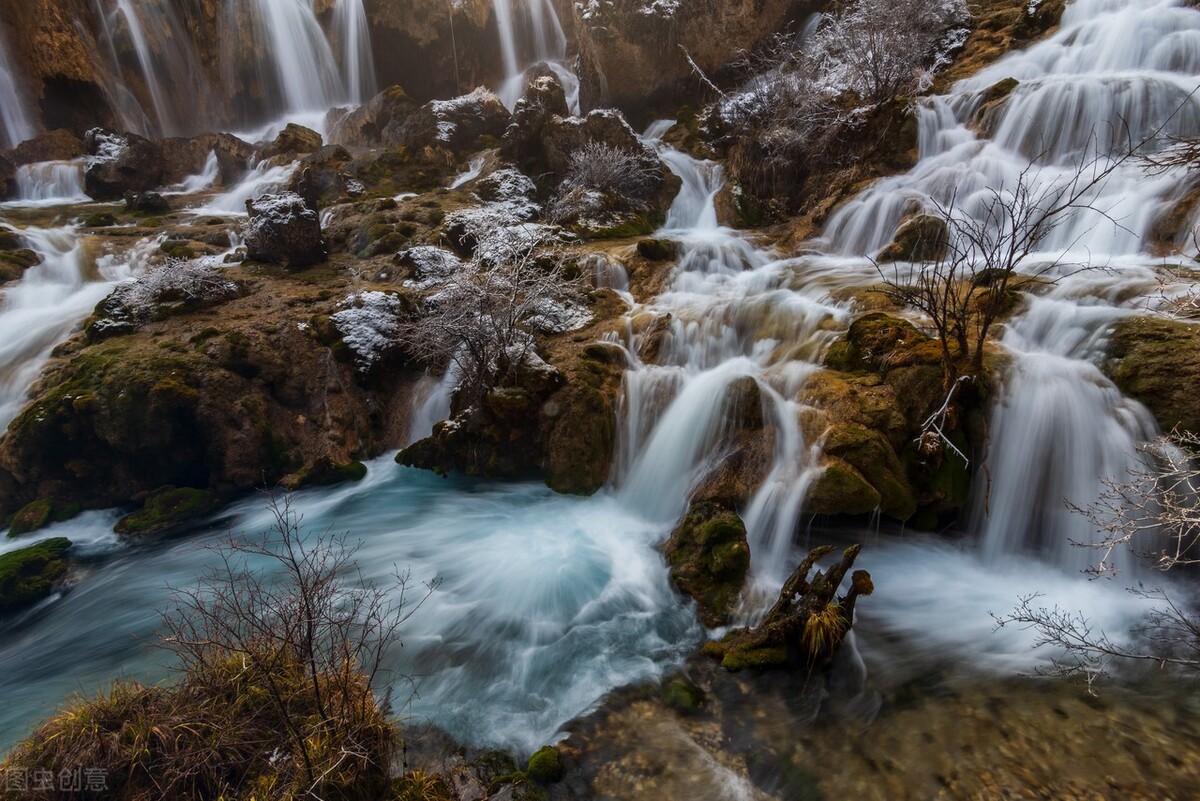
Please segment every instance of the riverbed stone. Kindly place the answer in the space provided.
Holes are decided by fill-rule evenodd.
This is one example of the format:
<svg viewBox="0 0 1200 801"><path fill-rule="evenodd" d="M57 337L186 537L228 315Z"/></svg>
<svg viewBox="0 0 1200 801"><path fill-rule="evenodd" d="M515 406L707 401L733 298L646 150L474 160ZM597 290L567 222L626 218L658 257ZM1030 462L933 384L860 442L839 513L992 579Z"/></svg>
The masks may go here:
<svg viewBox="0 0 1200 801"><path fill-rule="evenodd" d="M67 555L72 545L70 540L60 537L46 540L27 547L0 555L0 615L10 614L32 605L53 593L66 576L68 569Z"/></svg>

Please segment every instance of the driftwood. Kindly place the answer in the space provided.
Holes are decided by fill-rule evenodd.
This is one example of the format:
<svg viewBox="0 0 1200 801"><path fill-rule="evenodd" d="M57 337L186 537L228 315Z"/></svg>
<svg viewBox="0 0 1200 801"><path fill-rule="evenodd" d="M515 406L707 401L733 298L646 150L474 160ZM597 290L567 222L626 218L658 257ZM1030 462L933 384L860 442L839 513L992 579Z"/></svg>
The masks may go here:
<svg viewBox="0 0 1200 801"><path fill-rule="evenodd" d="M853 623L854 611L858 598L873 593L873 584L868 571L859 570L852 574L850 588L843 597L836 597L839 587L860 552L861 546L853 545L845 550L839 562L825 571L809 576L819 561L834 551L833 546L821 546L812 550L798 566L781 589L779 599L756 627L733 630L722 641L706 644L704 652L721 659L723 667L732 670L802 664L810 669L827 665L833 658Z"/></svg>

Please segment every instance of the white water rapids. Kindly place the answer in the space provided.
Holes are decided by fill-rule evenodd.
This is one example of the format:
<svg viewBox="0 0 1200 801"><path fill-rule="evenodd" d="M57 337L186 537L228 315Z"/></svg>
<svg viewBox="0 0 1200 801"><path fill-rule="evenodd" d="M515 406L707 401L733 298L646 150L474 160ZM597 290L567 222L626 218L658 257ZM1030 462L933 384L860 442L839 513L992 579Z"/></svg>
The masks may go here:
<svg viewBox="0 0 1200 801"><path fill-rule="evenodd" d="M809 540L799 529L805 493L820 469L820 444L803 437L799 396L827 344L852 320L853 307L829 300L833 289L875 282L868 256L888 243L905 207L957 195L962 210L985 188L1011 185L1039 154L1038 181L1062 180L1085 157L1095 129L1122 118L1140 133L1166 123L1173 132L1200 136L1200 107L1189 96L1200 61L1200 13L1177 3L1142 0L1078 0L1054 37L1003 60L920 108L921 161L910 173L880 182L833 216L820 244L827 255L780 258L719 224L714 199L724 180L720 168L665 149L661 155L684 182L662 234L678 243L678 263L662 296L632 311L617 460L612 486L591 499L557 496L540 486L438 479L377 459L361 484L302 492L294 499L310 528L347 530L365 543L359 559L369 578L385 579L394 565L445 583L407 628L398 668L421 675L409 714L430 719L466 741L529 750L553 738L567 720L590 709L612 688L654 678L678 664L704 634L669 585L658 546L687 504L689 493L718 459L744 389L754 384L774 440L769 469L743 513L750 535L756 588L777 587ZM1130 465L1136 444L1157 432L1147 410L1119 393L1097 368L1108 324L1140 307L1159 265L1140 244L1156 212L1173 199L1182 178L1176 174L1148 178L1131 165L1118 171L1094 200L1124 227L1080 213L1046 245L1109 268L1071 275L1030 302L1002 335L1013 358L992 422L991 509L974 512L971 537L962 542L867 533L861 565L873 572L878 593L860 604L857 641L874 673L905 662L1008 672L1036 666L1049 655L1030 651L1031 632L993 632L989 611L1004 613L1024 592L1046 592L1047 602L1087 609L1098 626L1119 637L1145 608L1114 585L1087 581L1076 570L1087 555L1064 544L1083 525L1062 501L1088 502L1102 479ZM215 532L203 526L191 537L136 550L120 549L107 534L113 517L94 513L40 532L87 543L81 576L74 590L0 629L0 745L14 741L73 689L92 689L119 674L158 677L157 654L147 647L168 584L193 581ZM22 311L57 326L22 362L1 403L18 403L45 353L87 309L60 298L82 290L66 278L55 302L33 273L8 291L0 325L16 341L35 326L16 316ZM558 34L496 0L510 77L558 52ZM983 90L1008 75L1022 81L981 138L972 122ZM635 318L671 314L657 360L645 364L637 357L644 335ZM203 211L238 213L245 198L272 179L265 167ZM77 244L51 232L31 235L50 265L67 264ZM228 510L237 530L256 530L267 524L258 498ZM424 433L446 406L444 386L430 388L416 433ZM624 270L597 264L604 281L625 292ZM103 295L103 282L85 288Z"/></svg>

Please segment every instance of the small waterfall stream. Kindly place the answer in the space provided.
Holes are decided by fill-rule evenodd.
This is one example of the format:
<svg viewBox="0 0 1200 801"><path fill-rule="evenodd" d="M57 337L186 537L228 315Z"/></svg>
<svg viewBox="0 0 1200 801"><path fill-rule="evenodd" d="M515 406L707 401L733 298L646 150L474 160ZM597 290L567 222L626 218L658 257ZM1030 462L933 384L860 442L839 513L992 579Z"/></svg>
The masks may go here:
<svg viewBox="0 0 1200 801"><path fill-rule="evenodd" d="M0 146L11 147L35 135L35 127L29 116L17 82L17 78L8 57L6 38L0 28L0 124L2 128L3 137L0 141Z"/></svg>
<svg viewBox="0 0 1200 801"><path fill-rule="evenodd" d="M567 39L551 0L492 0L500 41L505 77L498 94L510 111L522 95L526 87L525 76L531 68L542 65L554 72L566 91L568 106L574 114L579 112L579 80L566 62Z"/></svg>

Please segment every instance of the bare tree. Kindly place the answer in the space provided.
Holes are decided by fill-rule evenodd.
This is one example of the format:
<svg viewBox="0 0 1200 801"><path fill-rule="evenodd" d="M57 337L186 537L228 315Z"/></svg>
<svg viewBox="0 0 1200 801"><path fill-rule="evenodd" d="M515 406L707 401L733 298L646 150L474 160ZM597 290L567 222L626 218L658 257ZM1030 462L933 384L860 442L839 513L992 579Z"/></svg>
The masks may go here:
<svg viewBox="0 0 1200 801"><path fill-rule="evenodd" d="M1095 199L1112 174L1137 151L1131 146L1120 156L1097 155L1060 181L1042 182L1036 162L1023 170L1011 187L989 187L972 200L969 208L960 207L956 194L945 204L933 199L934 214L924 216L930 225L917 227L913 241L906 243L898 260L885 264L875 261L884 294L894 301L923 313L940 343L947 392L952 391L961 376L976 374L982 369L986 342L993 326L1009 306L1011 286L1019 275L1051 281L1074 242L1059 250L1061 255L1032 264L1030 259L1073 212L1093 212L1119 225ZM924 254L932 254L932 259L922 260Z"/></svg>
<svg viewBox="0 0 1200 801"><path fill-rule="evenodd" d="M1160 438L1142 447L1144 465L1131 471L1122 481L1108 480L1100 497L1093 505L1070 507L1088 518L1102 536L1096 543L1073 543L1101 551L1101 560L1088 571L1095 577L1117 575L1114 556L1119 549L1130 549L1159 572L1200 563L1200 435L1188 432ZM1095 627L1083 613L1038 604L1038 594L1021 598L1014 612L996 617L997 627L1013 626L1033 629L1037 634L1036 646L1053 646L1059 653L1043 673L1084 678L1091 689L1114 662L1142 662L1200 672L1200 614L1193 604L1178 601L1168 590L1140 585L1129 591L1154 603L1145 622L1132 632L1132 642L1116 641L1108 633Z"/></svg>
<svg viewBox="0 0 1200 801"><path fill-rule="evenodd" d="M534 332L554 329L556 312L568 317L580 296L582 281L569 267L552 234L540 225L524 225L498 229L481 242L474 259L425 300L423 312L401 323L398 338L407 351L437 370L454 369L462 379L458 392L470 400L492 388L503 384L513 368L518 368L535 349Z"/></svg>
<svg viewBox="0 0 1200 801"><path fill-rule="evenodd" d="M268 495L272 524L269 531L245 539L231 536L214 549L219 557L217 565L203 573L196 587L173 588L170 609L163 617L162 646L176 656L194 694L218 696L225 691L231 658L246 676L247 684L266 694L289 753L301 763L307 796L316 797L326 778L379 757L378 699L374 693L390 649L397 644L400 627L417 611L438 583L427 583L414 601L409 574L397 573L391 586L376 586L364 579L353 560L358 549L340 533L305 534L288 496Z"/></svg>

